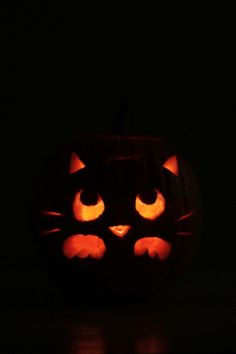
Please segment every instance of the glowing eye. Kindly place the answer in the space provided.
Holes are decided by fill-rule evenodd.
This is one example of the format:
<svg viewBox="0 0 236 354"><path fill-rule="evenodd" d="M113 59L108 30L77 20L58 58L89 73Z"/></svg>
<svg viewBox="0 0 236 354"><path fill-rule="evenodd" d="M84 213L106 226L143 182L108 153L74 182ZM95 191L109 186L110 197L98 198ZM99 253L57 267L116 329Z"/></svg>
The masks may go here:
<svg viewBox="0 0 236 354"><path fill-rule="evenodd" d="M105 206L103 201L101 197L98 193L89 192L82 190L75 195L73 203L73 211L75 218L79 221L91 221L96 219L104 212Z"/></svg>
<svg viewBox="0 0 236 354"><path fill-rule="evenodd" d="M157 189L153 189L153 190L147 192L141 193L136 197L135 203L135 207L138 213L144 218L151 220L153 220L160 216L164 211L165 209L165 200L163 195Z"/></svg>

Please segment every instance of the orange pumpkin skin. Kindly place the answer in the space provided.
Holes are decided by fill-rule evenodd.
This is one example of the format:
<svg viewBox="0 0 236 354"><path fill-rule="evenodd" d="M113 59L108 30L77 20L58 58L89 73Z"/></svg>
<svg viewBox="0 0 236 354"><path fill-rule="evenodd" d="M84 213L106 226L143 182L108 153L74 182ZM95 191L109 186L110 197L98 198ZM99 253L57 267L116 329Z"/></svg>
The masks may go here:
<svg viewBox="0 0 236 354"><path fill-rule="evenodd" d="M59 150L45 162L39 171L33 200L34 207L32 215L33 235L38 253L51 277L69 294L73 293L77 296L96 298L100 296L115 294L124 296L129 295L144 295L149 294L167 284L183 270L187 268L195 252L199 237L199 224L200 216L198 191L193 173L186 161L168 144L163 139L144 137L86 136L81 137Z"/></svg>

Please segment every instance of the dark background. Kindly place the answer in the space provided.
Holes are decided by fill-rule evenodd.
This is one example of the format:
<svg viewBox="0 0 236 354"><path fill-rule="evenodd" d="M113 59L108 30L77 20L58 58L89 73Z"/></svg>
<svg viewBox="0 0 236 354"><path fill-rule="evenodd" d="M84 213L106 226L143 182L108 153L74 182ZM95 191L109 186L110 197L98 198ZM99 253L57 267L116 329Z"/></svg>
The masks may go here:
<svg viewBox="0 0 236 354"><path fill-rule="evenodd" d="M120 126L117 116L124 99L129 102L122 129L128 134L163 136L190 161L200 184L203 202L203 235L195 265L185 281L170 294L173 312L166 301L158 320L149 315L148 309L142 311L141 318L150 325L149 333L155 344L156 336L152 332L156 322L159 329L165 327L171 350L202 351L236 351L236 344L234 339L236 286L235 281L236 259L235 255L236 237L234 228L235 220L235 133L234 125L235 89L235 60L234 53L235 41L234 14L231 8L216 6L189 7L171 4L167 9L158 5L112 2L69 2L55 5L34 1L13 5L3 4L1 11L2 44L1 49L1 61L2 111L0 124L1 164L1 289L4 318L3 326L7 328L7 342L11 337L20 339L25 352L38 352L34 347L39 335L44 346L38 353L53 352L58 339L56 334L61 331L66 339L65 328L60 326L60 309L49 316L50 304L44 305L45 294L52 292L50 283L39 268L33 251L29 229L28 204L33 170L43 156L59 143L79 134L119 132ZM87 337L97 338L98 348L110 342L118 328L114 325L114 333L106 330L101 338L97 323L107 321L102 330L117 317L117 307L99 312L88 326ZM115 346L106 352L139 352L123 337L116 337ZM78 343L71 349L60 350L70 353L84 352ZM162 317L174 324L171 332L168 326L163 325ZM180 338L177 342L167 333L176 331ZM48 336L48 327L54 328L54 337ZM133 314L123 311L124 318L133 318ZM27 332L33 339L27 344ZM46 315L39 318L41 309ZM146 353L151 344L146 342ZM85 328L82 320L78 327ZM180 330L178 318L184 330ZM40 323L32 328L31 323ZM47 331L43 331L46 322ZM15 322L13 332L11 326Z"/></svg>

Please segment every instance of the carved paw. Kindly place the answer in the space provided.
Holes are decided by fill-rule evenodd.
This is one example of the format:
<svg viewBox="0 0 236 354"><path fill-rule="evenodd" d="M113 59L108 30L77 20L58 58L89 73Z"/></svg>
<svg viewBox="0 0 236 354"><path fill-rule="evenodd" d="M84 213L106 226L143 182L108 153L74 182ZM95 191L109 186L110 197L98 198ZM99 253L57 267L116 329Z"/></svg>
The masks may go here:
<svg viewBox="0 0 236 354"><path fill-rule="evenodd" d="M63 251L64 255L68 258L72 258L76 256L80 258L85 258L89 257L91 258L98 259L102 258L106 250L105 244L104 243L102 239L97 236L93 235L73 235L66 239L63 245Z"/></svg>
<svg viewBox="0 0 236 354"><path fill-rule="evenodd" d="M171 250L171 246L170 243L158 237L145 237L140 239L135 243L134 250L134 254L137 256L141 256L147 253L151 258L157 257L161 260L165 260L169 255Z"/></svg>

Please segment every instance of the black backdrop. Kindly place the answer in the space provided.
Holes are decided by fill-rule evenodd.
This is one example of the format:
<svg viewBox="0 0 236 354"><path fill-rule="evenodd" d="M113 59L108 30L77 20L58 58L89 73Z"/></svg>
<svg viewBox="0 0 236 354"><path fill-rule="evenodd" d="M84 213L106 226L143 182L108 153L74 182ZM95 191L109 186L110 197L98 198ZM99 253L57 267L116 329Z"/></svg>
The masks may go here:
<svg viewBox="0 0 236 354"><path fill-rule="evenodd" d="M53 5L33 1L9 5L5 3L1 11L1 24L3 36L1 60L2 81L1 148L1 204L2 208L1 229L1 265L2 293L9 296L13 289L44 286L44 280L38 270L32 249L28 224L28 202L32 171L44 154L57 144L77 134L90 133L109 133L120 128L114 124L123 97L128 100L129 106L125 116L124 129L129 134L161 136L177 147L193 166L202 191L204 220L203 236L198 261L199 271L207 275L203 283L198 279L199 293L220 293L231 299L235 299L235 254L236 240L234 228L235 218L235 131L234 127L235 85L235 60L234 55L235 37L233 12L231 8L211 6L191 7L172 5L167 9L157 5L131 3L71 2ZM212 279L216 280L210 285Z"/></svg>

